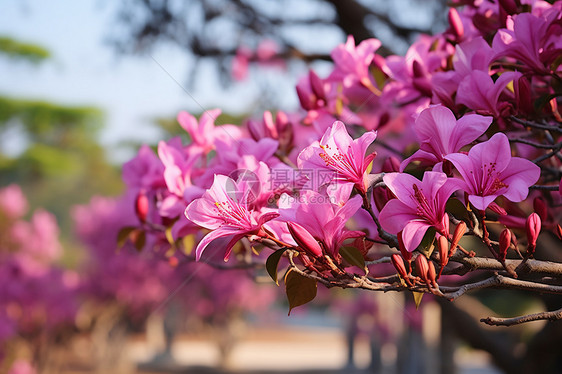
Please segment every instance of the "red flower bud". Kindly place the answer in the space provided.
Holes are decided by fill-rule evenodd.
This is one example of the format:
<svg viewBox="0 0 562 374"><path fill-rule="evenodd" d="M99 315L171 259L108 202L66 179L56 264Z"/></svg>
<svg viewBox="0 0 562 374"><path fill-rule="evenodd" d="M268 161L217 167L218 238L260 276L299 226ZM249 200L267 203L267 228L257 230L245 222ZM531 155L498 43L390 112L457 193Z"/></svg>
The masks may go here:
<svg viewBox="0 0 562 374"><path fill-rule="evenodd" d="M145 223L147 218L149 207L149 202L148 198L144 192L145 191L140 191L137 196L136 198L135 205L135 212L137 216L141 223Z"/></svg>
<svg viewBox="0 0 562 374"><path fill-rule="evenodd" d="M541 229L541 220L538 214L533 213L527 218L525 228L526 226L526 231L528 242L528 252L532 254L536 247L536 242Z"/></svg>
<svg viewBox="0 0 562 374"><path fill-rule="evenodd" d="M444 213L441 224L442 224L443 228L443 231L440 233L448 237L450 234L449 235L450 229L450 224L449 215L446 213Z"/></svg>
<svg viewBox="0 0 562 374"><path fill-rule="evenodd" d="M407 274L405 266L403 260L401 256L395 253L396 254L392 254L391 259L391 261L397 271L397 272L402 278L407 279Z"/></svg>
<svg viewBox="0 0 562 374"><path fill-rule="evenodd" d="M434 264L432 261L428 261L427 281L428 282L434 287L437 288L438 286L436 280L436 272Z"/></svg>
<svg viewBox="0 0 562 374"><path fill-rule="evenodd" d="M410 262L412 258L412 253L407 251L402 238L402 231L400 231L397 235L398 242L399 246L399 249L403 257L406 261Z"/></svg>
<svg viewBox="0 0 562 374"><path fill-rule="evenodd" d="M450 8L448 14L448 20L451 26L452 31L456 35L458 39L462 38L464 34L464 29L460 16L458 12L455 8Z"/></svg>
<svg viewBox="0 0 562 374"><path fill-rule="evenodd" d="M533 206L535 213L537 213L542 221L546 221L547 220L548 212L547 206L543 198L541 197L536 197L533 201Z"/></svg>
<svg viewBox="0 0 562 374"><path fill-rule="evenodd" d="M499 215L507 215L507 214L506 210L499 206L497 203L493 202L487 207L494 212Z"/></svg>
<svg viewBox="0 0 562 374"><path fill-rule="evenodd" d="M505 261L507 254L507 252L511 244L511 238L512 234L510 230L506 228L500 233L499 244L499 256L502 261Z"/></svg>
<svg viewBox="0 0 562 374"><path fill-rule="evenodd" d="M428 273L429 267L428 262L425 256L421 254L419 255L418 255L415 261L416 262L416 266L417 272L419 276L423 281L427 283L428 281Z"/></svg>
<svg viewBox="0 0 562 374"><path fill-rule="evenodd" d="M308 254L317 257L322 256L322 250L320 246L316 240L305 228L300 225L293 222L287 222L288 228L293 238L301 249L302 249Z"/></svg>
<svg viewBox="0 0 562 374"><path fill-rule="evenodd" d="M453 255L460 240L464 235L466 231L467 226L465 222L461 221L457 226L454 231L450 249L449 256L449 257Z"/></svg>
<svg viewBox="0 0 562 374"><path fill-rule="evenodd" d="M438 248L440 259L440 263L441 267L443 267L447 265L448 261L449 244L447 238L444 236L440 236L438 240Z"/></svg>

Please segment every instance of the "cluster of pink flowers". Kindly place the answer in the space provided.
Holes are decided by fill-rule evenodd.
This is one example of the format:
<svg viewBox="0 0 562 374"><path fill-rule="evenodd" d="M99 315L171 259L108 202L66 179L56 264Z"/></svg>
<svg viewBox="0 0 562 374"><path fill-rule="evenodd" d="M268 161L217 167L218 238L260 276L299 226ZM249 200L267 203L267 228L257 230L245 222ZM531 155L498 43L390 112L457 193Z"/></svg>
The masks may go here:
<svg viewBox="0 0 562 374"><path fill-rule="evenodd" d="M11 185L0 190L0 285L0 352L10 352L9 348L14 340L23 339L31 341L38 341L73 323L78 305L77 297L79 286L79 277L75 272L62 269L55 264L61 254L61 246L58 236L60 231L53 215L43 210L36 210L28 221L24 219L28 209L28 203L19 186ZM25 361L14 363L13 372L34 373L33 368ZM5 358L0 354L0 364Z"/></svg>
<svg viewBox="0 0 562 374"><path fill-rule="evenodd" d="M203 264L196 264L188 262L179 263L173 251L166 250L170 244L165 237L148 236L146 245L155 249L139 253L132 241L116 243L121 225L125 224L131 227L139 221L135 212L135 195L129 194L117 199L113 198L94 197L88 205L74 207L73 217L79 237L86 246L89 255L82 272L83 282L83 292L88 298L104 305L116 304L124 310L123 318L129 318L136 322L142 322L152 313L165 310L173 296L175 302L185 306L185 310L191 317L208 318L214 313L226 314L234 309L239 312L250 312L259 311L271 302L271 292L258 287L251 279L244 278L239 282L231 282L227 275ZM215 280L210 284L206 280L211 276ZM166 242L158 242L158 238Z"/></svg>
<svg viewBox="0 0 562 374"><path fill-rule="evenodd" d="M449 11L450 29L436 36L423 35L409 49L405 56L382 56L376 53L382 43L372 38L356 45L352 36L332 51L333 71L323 79L311 70L295 87L302 108L293 114L265 112L262 120L248 120L246 126L218 125L220 110L205 111L199 120L183 111L177 119L192 141L185 145L179 138L159 142L157 155L146 146L124 167L124 175L131 194L137 196L137 229L149 238L146 242L164 250L185 246L177 258L209 261L219 251L226 261L234 255L245 259L250 251L293 249L298 255L291 260L320 277L338 277L347 266L358 266L356 252L367 261L373 241L400 247L406 260L419 248L426 233L455 241L452 226L463 220L448 207L461 205L481 220L494 215L509 229L527 228L529 244L535 242L542 227L526 218L535 210L543 228L560 235L560 167L561 116L558 109L562 70L562 0L552 4L542 1L463 1ZM425 277L434 265L420 259L418 267ZM470 230L476 230L473 222L464 222ZM530 194L531 186L543 187Z"/></svg>

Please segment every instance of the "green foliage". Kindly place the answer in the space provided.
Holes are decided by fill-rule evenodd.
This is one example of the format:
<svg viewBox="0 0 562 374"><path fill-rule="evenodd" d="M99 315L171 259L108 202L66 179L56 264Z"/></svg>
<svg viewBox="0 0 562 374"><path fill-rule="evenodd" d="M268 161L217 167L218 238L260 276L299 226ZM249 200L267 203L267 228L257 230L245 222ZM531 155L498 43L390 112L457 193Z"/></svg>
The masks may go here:
<svg viewBox="0 0 562 374"><path fill-rule="evenodd" d="M0 37L0 53L12 58L16 58L29 61L33 63L39 63L45 60L50 57L50 52L46 49L38 45L30 43L22 42L9 37Z"/></svg>
<svg viewBox="0 0 562 374"><path fill-rule="evenodd" d="M84 141L83 137L97 134L103 122L103 114L99 109L92 107L69 107L42 101L10 98L5 96L0 96L0 134L15 122L23 127L31 142L43 142L51 145L64 146L71 145L77 141Z"/></svg>

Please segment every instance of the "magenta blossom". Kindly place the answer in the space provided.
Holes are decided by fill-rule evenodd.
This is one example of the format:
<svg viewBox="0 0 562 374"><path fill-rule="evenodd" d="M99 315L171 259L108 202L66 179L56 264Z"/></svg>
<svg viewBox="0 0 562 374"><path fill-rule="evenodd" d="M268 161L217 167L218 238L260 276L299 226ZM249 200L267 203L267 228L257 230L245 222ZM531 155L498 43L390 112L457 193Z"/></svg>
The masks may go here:
<svg viewBox="0 0 562 374"><path fill-rule="evenodd" d="M459 85L456 100L457 104L464 104L469 108L479 113L492 115L497 118L501 117L504 113L505 109L510 105L506 102L500 99L500 95L508 93L504 90L510 82L515 81L521 77L521 73L517 72L505 72L494 82L487 72L476 70L469 75L465 77Z"/></svg>
<svg viewBox="0 0 562 374"><path fill-rule="evenodd" d="M501 195L514 202L522 201L527 197L529 187L535 183L540 177L540 168L532 162L522 158L511 156L511 150L507 136L502 133L497 133L487 141L474 146L467 155L458 153L448 155L444 158L451 161L464 179L461 185L461 189L468 193L470 203L479 210L485 210L491 202Z"/></svg>
<svg viewBox="0 0 562 374"><path fill-rule="evenodd" d="M377 153L372 153L365 157L365 153L368 147L376 139L376 131L371 131L367 132L358 139L352 139L343 123L337 120L331 128L327 129L320 141L316 141L302 151L298 157L298 165L300 169L311 170L328 170L335 173L332 179L338 182L352 182L361 192L366 192L368 187L366 177L368 173L367 169Z"/></svg>
<svg viewBox="0 0 562 374"><path fill-rule="evenodd" d="M200 259L203 251L213 240L223 237L232 236L226 247L225 260L228 260L232 247L242 238L251 234L257 234L264 223L276 217L278 214L274 212L267 212L263 213L248 210L248 198L251 191L240 188L235 181L225 175L215 175L214 182L210 189L205 192L201 198L197 199L188 205L185 211L186 217L197 225L213 230L201 240L196 249L196 260Z"/></svg>
<svg viewBox="0 0 562 374"><path fill-rule="evenodd" d="M401 173L409 163L413 161L420 161L424 164L429 165L441 164L445 156L451 153L459 152L461 148L475 140L483 134L492 122L492 118L473 114L468 114L457 120L454 115L448 108L439 105L437 106L432 106L422 111L420 115L416 120L414 130L420 143L420 149L411 156L402 162L400 166Z"/></svg>
<svg viewBox="0 0 562 374"><path fill-rule="evenodd" d="M310 233L314 238L322 243L326 253L332 256L338 254L339 248L345 239L364 236L364 233L360 231L351 231L344 228L347 222L358 210L362 204L362 200L360 196L355 196L349 200L350 189L344 186L336 191L332 195L322 194L309 190L304 191L297 197L292 197L286 194L282 195L280 199L280 220L297 223Z"/></svg>
<svg viewBox="0 0 562 374"><path fill-rule="evenodd" d="M219 139L228 144L235 141L240 138L242 134L238 126L232 125L225 125L216 127L214 123L217 117L221 114L221 110L217 109L204 111L198 123L196 118L187 112L183 111L178 114L177 119L182 128L188 132L192 138L193 144L201 148L204 153L207 153L215 148L215 140Z"/></svg>
<svg viewBox="0 0 562 374"><path fill-rule="evenodd" d="M493 40L492 46L493 50L497 52L493 59L498 59L504 57L509 57L521 62L528 68L540 73L548 72L551 64L560 54L562 50L562 29L559 25L560 19L560 11L554 9L547 12L541 17L528 13L521 13L514 17L512 22L507 22L507 29L502 29L498 31Z"/></svg>
<svg viewBox="0 0 562 374"><path fill-rule="evenodd" d="M335 68L329 79L332 80L342 81L345 88L349 88L353 85L358 83L371 90L377 90L374 85L372 76L369 70L369 68L375 56L375 51L381 46L381 42L376 39L369 39L362 41L359 45L355 46L354 37L349 35L345 44L340 45L333 50L331 54L335 64Z"/></svg>
<svg viewBox="0 0 562 374"><path fill-rule="evenodd" d="M417 248L426 232L430 227L434 227L440 233L447 235L448 217L445 211L445 205L454 190L459 186L453 178L449 178L442 172L425 172L422 181L409 174L401 173L388 173L383 178L386 185L397 198L389 201L382 210L379 217L383 229L393 234L402 231L402 238L407 251L412 252Z"/></svg>

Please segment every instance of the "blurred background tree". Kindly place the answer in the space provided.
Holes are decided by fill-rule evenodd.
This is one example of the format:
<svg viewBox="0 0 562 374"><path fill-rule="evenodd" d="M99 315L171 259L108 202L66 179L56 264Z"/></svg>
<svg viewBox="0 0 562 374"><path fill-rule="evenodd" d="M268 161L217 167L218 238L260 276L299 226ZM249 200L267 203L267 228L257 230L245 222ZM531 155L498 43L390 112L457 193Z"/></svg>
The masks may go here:
<svg viewBox="0 0 562 374"><path fill-rule="evenodd" d="M329 59L336 40L343 41L349 35L353 35L357 43L368 38L378 38L384 45L378 52L383 55L403 53L420 33L433 34L446 28L446 0L400 0L396 1L374 0L288 0L284 1L268 0L264 1L250 0L195 0L187 2L170 0L124 0L119 9L117 23L121 32L112 33L110 39L115 47L123 53L148 53L158 44L173 44L197 59L189 72L189 82L194 81L199 61L212 61L225 85L229 83L232 61L242 46L255 51L261 42L268 39L275 47L276 56L290 62L311 62ZM299 65L297 69L302 70L303 66Z"/></svg>
<svg viewBox="0 0 562 374"><path fill-rule="evenodd" d="M104 116L100 109L88 106L70 106L46 101L23 98L18 98L0 94L0 185L4 186L13 183L19 184L29 198L31 207L43 207L56 215L62 230L64 242L72 241L71 234L72 222L68 213L71 206L87 202L93 194L115 195L121 191L120 168L109 163L104 150L98 140L99 132L103 126ZM9 58L13 64L30 63L32 68L37 65L46 62L51 56L50 52L41 46L2 36L0 40L0 58Z"/></svg>

